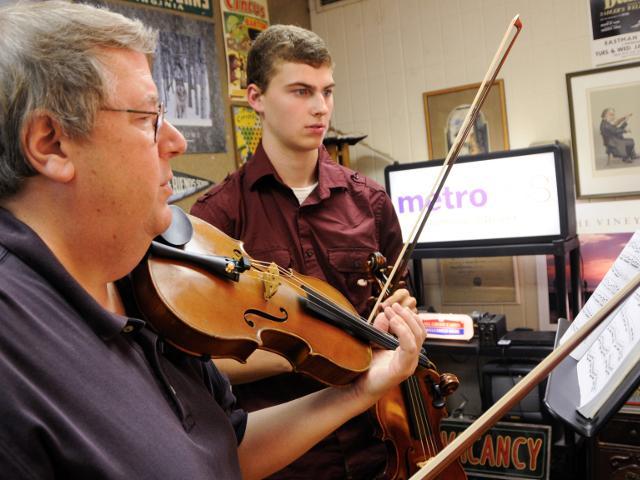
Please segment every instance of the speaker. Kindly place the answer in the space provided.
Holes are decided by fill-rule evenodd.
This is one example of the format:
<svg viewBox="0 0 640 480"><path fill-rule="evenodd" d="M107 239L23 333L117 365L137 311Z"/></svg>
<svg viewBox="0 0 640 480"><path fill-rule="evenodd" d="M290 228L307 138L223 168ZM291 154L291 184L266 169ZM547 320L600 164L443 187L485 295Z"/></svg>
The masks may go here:
<svg viewBox="0 0 640 480"><path fill-rule="evenodd" d="M477 319L478 331L478 338L480 347L486 347L495 346L500 339L506 334L506 318L504 314L496 314L484 313Z"/></svg>

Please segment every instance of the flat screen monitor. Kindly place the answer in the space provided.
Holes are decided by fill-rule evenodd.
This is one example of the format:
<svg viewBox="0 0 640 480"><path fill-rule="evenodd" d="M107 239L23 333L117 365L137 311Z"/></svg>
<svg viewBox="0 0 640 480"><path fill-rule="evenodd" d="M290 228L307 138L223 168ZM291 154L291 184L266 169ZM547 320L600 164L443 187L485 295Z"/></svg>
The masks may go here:
<svg viewBox="0 0 640 480"><path fill-rule="evenodd" d="M482 367L482 388L481 392L482 408L484 412L498 401L535 367L536 363L519 363L513 364L498 362L489 362ZM503 419L515 421L543 422L548 417L543 402L546 379L533 389L517 404L507 413Z"/></svg>
<svg viewBox="0 0 640 480"><path fill-rule="evenodd" d="M560 143L542 146L459 158L451 169L416 245L417 250L480 246L541 243L574 237L576 232L575 209L575 194L571 160L568 148ZM405 164L395 164L385 168L385 182L400 223L404 240L407 241L422 209L427 204L436 179L440 173L444 160Z"/></svg>

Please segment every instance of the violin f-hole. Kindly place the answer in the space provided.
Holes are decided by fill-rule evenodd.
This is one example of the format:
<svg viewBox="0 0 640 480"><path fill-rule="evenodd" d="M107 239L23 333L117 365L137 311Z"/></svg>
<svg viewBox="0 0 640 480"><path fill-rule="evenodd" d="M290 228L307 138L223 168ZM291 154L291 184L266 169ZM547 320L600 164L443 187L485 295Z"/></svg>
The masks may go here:
<svg viewBox="0 0 640 480"><path fill-rule="evenodd" d="M275 322L282 323L288 320L288 312L282 306L279 310L283 315L282 317L278 317L270 314L266 312L261 311L257 309L248 309L245 311L243 316L246 323L251 327L255 327L255 322L249 318L254 315Z"/></svg>

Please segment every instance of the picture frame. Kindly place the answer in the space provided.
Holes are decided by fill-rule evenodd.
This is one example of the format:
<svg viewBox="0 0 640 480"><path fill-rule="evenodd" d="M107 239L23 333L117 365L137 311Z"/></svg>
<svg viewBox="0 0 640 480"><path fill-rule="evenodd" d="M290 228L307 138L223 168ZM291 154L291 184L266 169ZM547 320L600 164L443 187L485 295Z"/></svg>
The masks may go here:
<svg viewBox="0 0 640 480"><path fill-rule="evenodd" d="M640 62L569 73L566 74L577 197L586 198L637 195L640 191L640 159L637 155L640 145Z"/></svg>
<svg viewBox="0 0 640 480"><path fill-rule="evenodd" d="M262 134L261 122L258 114L247 104L231 104L231 114L233 126L234 138L235 155L237 167L241 167L254 153L260 141Z"/></svg>
<svg viewBox="0 0 640 480"><path fill-rule="evenodd" d="M315 0L315 12L319 13L323 12L329 9L346 6L350 4L357 3L363 0Z"/></svg>
<svg viewBox="0 0 640 480"><path fill-rule="evenodd" d="M505 257L482 257L444 258L439 260L442 298L441 299L443 305L461 305L518 304L520 300L518 285L518 273L515 258L511 256Z"/></svg>
<svg viewBox="0 0 640 480"><path fill-rule="evenodd" d="M449 88L424 92L423 98L429 159L439 159L445 157L481 84L475 83ZM493 84L472 130L460 153L462 155L470 155L505 150L509 150L509 141L506 106L503 79L496 79Z"/></svg>

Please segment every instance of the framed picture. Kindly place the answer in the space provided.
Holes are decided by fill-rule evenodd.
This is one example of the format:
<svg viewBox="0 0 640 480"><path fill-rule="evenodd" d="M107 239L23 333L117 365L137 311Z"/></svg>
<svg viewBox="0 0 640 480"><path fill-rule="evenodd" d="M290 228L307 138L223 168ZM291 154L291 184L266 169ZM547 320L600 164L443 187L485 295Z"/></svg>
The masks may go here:
<svg viewBox="0 0 640 480"><path fill-rule="evenodd" d="M152 76L158 88L159 99L164 103L166 110L165 118L180 131L187 141L188 149L186 153L210 153L225 152L227 148L225 135L223 103L220 91L220 75L216 64L217 52L216 37L214 33L214 23L203 17L196 20L191 17L174 11L147 7L134 4L127 5L105 0L81 0L85 3L106 8L132 18L136 18L158 31L158 43L152 68Z"/></svg>
<svg viewBox="0 0 640 480"><path fill-rule="evenodd" d="M470 257L468 258L444 258L439 260L440 268L443 305L514 304L519 303L517 270L514 257Z"/></svg>
<svg viewBox="0 0 640 480"><path fill-rule="evenodd" d="M479 83L423 93L429 158L434 159L445 158L459 130L481 84ZM509 144L504 87L504 81L500 79L495 81L487 97L473 128L461 150L460 155L472 155L509 149Z"/></svg>
<svg viewBox="0 0 640 480"><path fill-rule="evenodd" d="M322 12L328 9L345 6L350 4L358 2L362 0L315 0L315 8L318 13Z"/></svg>
<svg viewBox="0 0 640 480"><path fill-rule="evenodd" d="M571 73L566 76L571 125L573 152L576 174L577 197L581 198L632 195L640 193L640 159L637 152L640 145L640 62Z"/></svg>
<svg viewBox="0 0 640 480"><path fill-rule="evenodd" d="M250 106L233 104L231 107L234 133L236 161L238 167L244 164L254 153L259 143L262 133L260 117Z"/></svg>

